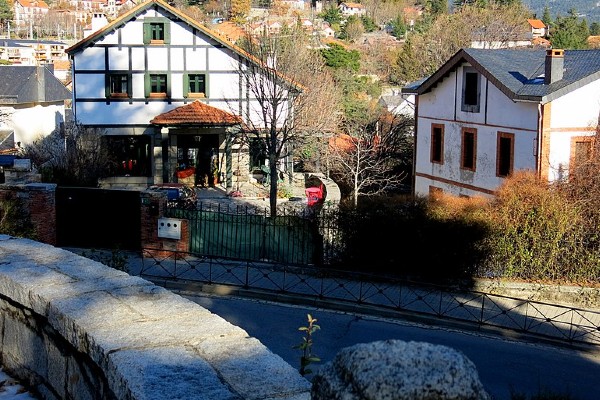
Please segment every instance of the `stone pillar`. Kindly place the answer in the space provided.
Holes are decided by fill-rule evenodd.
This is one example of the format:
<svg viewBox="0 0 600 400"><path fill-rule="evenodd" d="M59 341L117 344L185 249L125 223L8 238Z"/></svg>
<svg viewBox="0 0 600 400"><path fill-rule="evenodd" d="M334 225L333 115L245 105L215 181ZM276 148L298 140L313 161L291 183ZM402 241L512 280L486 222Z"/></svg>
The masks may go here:
<svg viewBox="0 0 600 400"><path fill-rule="evenodd" d="M231 192L233 188L233 157L232 152L233 142L235 138L237 132L231 126L226 129L225 151L226 163L226 173L225 171L226 179L226 189L227 193Z"/></svg>
<svg viewBox="0 0 600 400"><path fill-rule="evenodd" d="M176 171L177 173L177 135L170 135L168 140L169 144L168 148L167 169L168 180L165 182L178 182L177 176Z"/></svg>
<svg viewBox="0 0 600 400"><path fill-rule="evenodd" d="M171 257L172 252L183 252L188 253L190 248L190 238L189 221L185 219L181 220L181 239L158 238L158 227L159 219L163 218L166 212L167 206L167 197L166 193L158 192L148 190L140 193L141 201L141 207L140 211L141 225L140 239L142 250L149 252L150 256L163 257Z"/></svg>

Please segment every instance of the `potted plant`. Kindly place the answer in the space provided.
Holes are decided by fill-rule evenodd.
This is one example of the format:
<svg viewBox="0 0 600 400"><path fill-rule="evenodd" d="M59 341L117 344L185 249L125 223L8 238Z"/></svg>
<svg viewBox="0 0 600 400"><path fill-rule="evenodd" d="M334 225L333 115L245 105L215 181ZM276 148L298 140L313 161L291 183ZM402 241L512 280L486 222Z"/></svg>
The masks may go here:
<svg viewBox="0 0 600 400"><path fill-rule="evenodd" d="M213 186L218 184L219 180L219 173L218 168L214 167L213 167L211 171L212 180Z"/></svg>

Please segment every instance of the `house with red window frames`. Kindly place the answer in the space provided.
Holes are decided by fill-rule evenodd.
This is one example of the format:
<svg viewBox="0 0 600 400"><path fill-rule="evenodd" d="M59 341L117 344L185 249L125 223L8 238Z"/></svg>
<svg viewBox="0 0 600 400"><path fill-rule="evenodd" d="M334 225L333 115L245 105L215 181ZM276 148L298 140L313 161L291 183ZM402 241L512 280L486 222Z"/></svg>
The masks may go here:
<svg viewBox="0 0 600 400"><path fill-rule="evenodd" d="M413 168L413 191L416 196L427 196L441 191L460 196L493 196L504 180L517 170L532 170L543 180L550 182L568 179L569 171L591 156L600 114L600 50L524 49L476 49L468 48L459 50L432 75L404 87L401 92L415 95L415 160Z"/></svg>

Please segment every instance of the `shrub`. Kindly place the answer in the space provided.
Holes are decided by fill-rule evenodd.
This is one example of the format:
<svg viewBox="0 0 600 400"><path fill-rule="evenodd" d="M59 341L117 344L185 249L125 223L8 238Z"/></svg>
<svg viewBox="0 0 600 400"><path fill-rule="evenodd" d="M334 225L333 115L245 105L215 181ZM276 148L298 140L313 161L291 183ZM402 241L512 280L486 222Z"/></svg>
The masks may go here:
<svg viewBox="0 0 600 400"><path fill-rule="evenodd" d="M593 279L597 257L593 256L583 244L585 234L581 211L579 207L569 199L559 187L542 182L533 172L517 172L500 188L489 210L491 232L484 245L487 255L483 274L508 278L518 278L528 280L549 280L553 281L566 280Z"/></svg>
<svg viewBox="0 0 600 400"><path fill-rule="evenodd" d="M29 218L29 213L25 211L23 201L13 194L10 194L0 199L0 233L17 237L24 237L32 239L35 239L35 236L33 226Z"/></svg>

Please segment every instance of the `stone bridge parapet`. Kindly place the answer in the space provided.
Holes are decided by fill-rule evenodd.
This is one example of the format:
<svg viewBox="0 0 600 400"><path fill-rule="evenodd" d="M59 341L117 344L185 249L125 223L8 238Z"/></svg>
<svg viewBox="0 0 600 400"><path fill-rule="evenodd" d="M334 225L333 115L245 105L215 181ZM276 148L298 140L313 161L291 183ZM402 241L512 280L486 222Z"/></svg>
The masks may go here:
<svg viewBox="0 0 600 400"><path fill-rule="evenodd" d="M246 332L200 306L148 281L125 273L65 250L30 240L0 235L0 318L1 362L4 368L46 399L183 399L238 400L255 399L306 400L310 398L310 382L295 369Z"/></svg>

